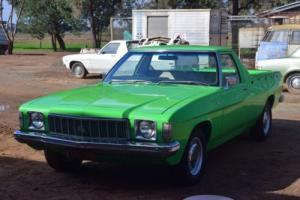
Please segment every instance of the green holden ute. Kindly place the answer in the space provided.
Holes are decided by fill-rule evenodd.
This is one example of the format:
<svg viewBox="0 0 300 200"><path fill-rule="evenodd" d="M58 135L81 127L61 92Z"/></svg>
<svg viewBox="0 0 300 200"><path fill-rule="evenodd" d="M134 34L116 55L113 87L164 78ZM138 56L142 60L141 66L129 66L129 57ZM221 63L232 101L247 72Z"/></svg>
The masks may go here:
<svg viewBox="0 0 300 200"><path fill-rule="evenodd" d="M177 173L179 179L185 183L190 184L196 183L203 172L207 152L213 149L249 129L254 139L265 140L270 134L272 123L272 109L281 99L281 75L277 72L254 70L247 70L241 63L231 49L220 47L186 46L167 46L145 47L132 50L119 60L116 64L100 83L54 94L36 99L24 104L20 108L20 130L16 131L14 135L19 142L27 144L35 149L43 150L48 164L56 170L67 171L79 168L83 160L152 163L171 166Z"/></svg>

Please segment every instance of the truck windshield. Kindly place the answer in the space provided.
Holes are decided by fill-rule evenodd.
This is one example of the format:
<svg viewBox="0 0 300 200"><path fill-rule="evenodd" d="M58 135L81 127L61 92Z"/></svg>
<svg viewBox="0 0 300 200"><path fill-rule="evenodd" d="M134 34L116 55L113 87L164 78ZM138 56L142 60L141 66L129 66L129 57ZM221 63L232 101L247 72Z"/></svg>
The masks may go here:
<svg viewBox="0 0 300 200"><path fill-rule="evenodd" d="M147 52L137 53L132 52L127 54L112 70L103 81L109 83L143 83L170 84L178 84L209 85L213 86L218 84L218 68L215 53L205 52L207 53L199 52L171 52L151 53Z"/></svg>

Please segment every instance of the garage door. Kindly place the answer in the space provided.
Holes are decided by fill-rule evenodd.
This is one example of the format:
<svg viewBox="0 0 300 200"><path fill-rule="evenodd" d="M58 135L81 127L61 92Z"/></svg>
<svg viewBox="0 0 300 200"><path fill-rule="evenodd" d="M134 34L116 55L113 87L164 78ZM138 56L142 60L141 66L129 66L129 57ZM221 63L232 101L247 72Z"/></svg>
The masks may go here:
<svg viewBox="0 0 300 200"><path fill-rule="evenodd" d="M147 30L147 37L158 37L156 36L168 37L168 16L148 16L147 21L148 19Z"/></svg>

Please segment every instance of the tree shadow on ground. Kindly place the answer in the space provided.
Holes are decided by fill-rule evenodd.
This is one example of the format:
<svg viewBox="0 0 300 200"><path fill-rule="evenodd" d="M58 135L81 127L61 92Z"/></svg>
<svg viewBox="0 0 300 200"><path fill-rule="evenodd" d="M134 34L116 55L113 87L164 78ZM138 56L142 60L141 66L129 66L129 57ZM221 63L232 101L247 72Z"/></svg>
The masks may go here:
<svg viewBox="0 0 300 200"><path fill-rule="evenodd" d="M66 174L55 172L43 162L33 161L2 156L0 158L0 199L100 199L182 199L188 196L200 194L214 194L227 196L239 200L271 199L288 200L300 199L300 185L292 190L278 194L273 192L287 188L296 183L300 176L300 144L300 125L299 121L281 120L274 120L272 137L266 142L254 142L245 134L209 153L209 157L205 172L200 183L194 186L184 187L173 183L173 178L177 174L172 174L169 168L150 165L127 165L87 162L80 171L74 174Z"/></svg>

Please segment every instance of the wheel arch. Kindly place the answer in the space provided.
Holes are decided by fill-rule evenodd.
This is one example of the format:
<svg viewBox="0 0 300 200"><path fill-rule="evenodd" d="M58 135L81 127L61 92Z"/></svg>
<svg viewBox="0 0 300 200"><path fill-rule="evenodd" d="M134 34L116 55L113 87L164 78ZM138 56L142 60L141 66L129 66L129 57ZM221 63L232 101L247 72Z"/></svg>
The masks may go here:
<svg viewBox="0 0 300 200"><path fill-rule="evenodd" d="M190 136L194 133L199 133L201 131L205 136L206 142L208 142L210 140L212 131L212 125L211 121L207 120L203 120L205 121L202 121L196 124L194 128L193 128L191 133Z"/></svg>
<svg viewBox="0 0 300 200"><path fill-rule="evenodd" d="M89 73L89 72L85 66L81 61L74 60L72 61L71 61L69 65L71 71L72 69L73 71L72 67L73 69L73 65L76 63L79 63L83 65L84 69Z"/></svg>
<svg viewBox="0 0 300 200"><path fill-rule="evenodd" d="M273 94L269 96L266 102L267 105L268 103L272 106L270 107L273 107L275 100L275 94L274 96Z"/></svg>
<svg viewBox="0 0 300 200"><path fill-rule="evenodd" d="M293 70L291 71L290 71L285 75L283 81L284 79L284 82L285 84L289 76L291 76L293 74L300 73L300 70Z"/></svg>

